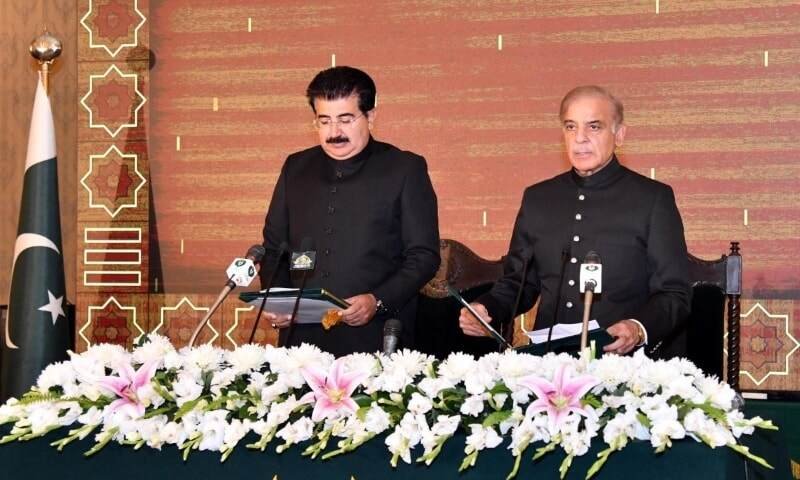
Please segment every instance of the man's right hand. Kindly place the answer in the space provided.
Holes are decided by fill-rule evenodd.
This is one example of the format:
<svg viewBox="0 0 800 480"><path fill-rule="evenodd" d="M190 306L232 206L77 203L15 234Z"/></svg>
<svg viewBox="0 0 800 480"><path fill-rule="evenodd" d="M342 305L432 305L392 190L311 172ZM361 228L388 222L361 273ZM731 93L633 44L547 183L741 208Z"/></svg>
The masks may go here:
<svg viewBox="0 0 800 480"><path fill-rule="evenodd" d="M278 329L285 328L289 326L291 322L291 315L287 314L278 314L270 312L264 311L265 317L271 324L272 328Z"/></svg>
<svg viewBox="0 0 800 480"><path fill-rule="evenodd" d="M483 326L466 308L462 308L460 312L459 325L465 335L479 337L491 335ZM471 303L471 305L486 322L491 323L492 319L489 315L487 309L481 303Z"/></svg>

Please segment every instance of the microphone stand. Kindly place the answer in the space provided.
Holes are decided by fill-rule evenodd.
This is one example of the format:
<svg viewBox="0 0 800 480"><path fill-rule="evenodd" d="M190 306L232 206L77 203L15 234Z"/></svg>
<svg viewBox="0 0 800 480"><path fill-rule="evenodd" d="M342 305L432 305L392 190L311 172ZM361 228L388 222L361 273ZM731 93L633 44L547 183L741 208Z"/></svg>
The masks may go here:
<svg viewBox="0 0 800 480"><path fill-rule="evenodd" d="M534 253L530 251L524 253L527 253L523 259L523 264L522 275L520 280L520 284L518 289L509 324L512 331L513 332L514 324L514 319L516 316L520 303L522 294L526 280L529 267ZM502 351L502 345L498 345L500 351ZM512 332L512 341L513 343L513 334Z"/></svg>
<svg viewBox="0 0 800 480"><path fill-rule="evenodd" d="M263 298L257 313L256 319L247 343L253 343L255 333L258 327L260 319L264 310L266 302L269 296L271 287L272 287L276 278L280 263L287 250L286 248L281 248L275 264L275 267L272 272L267 283Z"/></svg>
<svg viewBox="0 0 800 480"><path fill-rule="evenodd" d="M593 281L587 281L585 286L584 305L582 321L581 342L581 352L584 352L588 345L588 326L591 306L592 304L594 292L596 285Z"/></svg>
<svg viewBox="0 0 800 480"><path fill-rule="evenodd" d="M570 247L568 246L563 248L561 254L561 264L560 269L559 282L556 294L555 311L553 316L553 320L549 328L545 351L549 353L553 328L558 321L558 315L560 311L560 307L562 294L562 288L568 259L570 252Z"/></svg>
<svg viewBox="0 0 800 480"><path fill-rule="evenodd" d="M193 347L196 340L202 330L208 323L211 317L219 307L227 296L235 287L233 281L229 279L218 297L195 329L190 339L188 346Z"/></svg>
<svg viewBox="0 0 800 480"><path fill-rule="evenodd" d="M285 344L288 344L294 329L295 321L298 312L300 300L304 289L306 284L308 270L303 270L301 282L293 307L292 313L290 319L290 323L287 329L287 333L285 337Z"/></svg>

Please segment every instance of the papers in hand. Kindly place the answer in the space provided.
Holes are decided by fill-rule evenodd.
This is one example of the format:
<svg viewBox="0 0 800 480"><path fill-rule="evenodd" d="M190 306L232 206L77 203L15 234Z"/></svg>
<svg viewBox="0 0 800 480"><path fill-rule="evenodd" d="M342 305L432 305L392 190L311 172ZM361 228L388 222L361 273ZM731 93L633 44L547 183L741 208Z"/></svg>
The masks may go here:
<svg viewBox="0 0 800 480"><path fill-rule="evenodd" d="M303 289L295 321L295 323L302 324L319 324L327 311L331 309L348 309L349 304L324 289L316 288ZM291 314L300 289L275 287L270 289L264 309L266 311L278 314ZM266 290L256 292L244 292L239 295L240 300L259 308Z"/></svg>
<svg viewBox="0 0 800 480"><path fill-rule="evenodd" d="M582 325L581 323L575 323L571 324L557 324L553 327L551 339L552 341L563 338L582 334L581 333ZM533 344L538 344L545 343L548 337L549 327L541 329L525 332L528 336ZM591 332L600 328L599 324L595 319L588 322L588 331Z"/></svg>

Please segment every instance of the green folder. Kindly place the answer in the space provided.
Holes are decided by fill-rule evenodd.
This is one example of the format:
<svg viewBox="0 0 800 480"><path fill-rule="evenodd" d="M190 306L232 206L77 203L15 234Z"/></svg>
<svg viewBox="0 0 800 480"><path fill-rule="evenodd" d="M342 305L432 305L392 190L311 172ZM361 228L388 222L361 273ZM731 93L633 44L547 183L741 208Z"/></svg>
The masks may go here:
<svg viewBox="0 0 800 480"><path fill-rule="evenodd" d="M345 309L349 307L348 303L325 289L319 288L309 288L303 290L300 296L300 301L295 322L299 324L310 324L321 323L322 318L329 309ZM267 311L280 314L291 314L300 289L275 287L271 289L264 308ZM239 295L240 300L259 308L266 291L258 291L244 292Z"/></svg>
<svg viewBox="0 0 800 480"><path fill-rule="evenodd" d="M549 352L562 353L578 354L580 350L581 334L556 339L550 341L549 348ZM605 329L596 329L588 332L588 340L590 344L594 340L598 353L602 355L602 348L607 345L615 341L615 338L608 334ZM536 355L543 355L547 353L547 343L541 343L537 344L531 344L516 348L518 352Z"/></svg>

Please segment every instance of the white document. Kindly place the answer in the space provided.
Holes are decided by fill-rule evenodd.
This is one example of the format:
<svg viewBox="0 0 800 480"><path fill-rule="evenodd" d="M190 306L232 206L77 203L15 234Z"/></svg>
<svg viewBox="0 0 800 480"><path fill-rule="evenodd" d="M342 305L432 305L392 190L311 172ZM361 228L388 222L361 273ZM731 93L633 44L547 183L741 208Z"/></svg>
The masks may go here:
<svg viewBox="0 0 800 480"><path fill-rule="evenodd" d="M557 324L553 327L552 332L551 341L571 336L580 335L582 330L582 323L573 323L571 324ZM537 344L545 343L548 337L549 327L541 329L526 332L532 343ZM600 329L599 323L595 320L590 320L588 324L588 330L589 332Z"/></svg>
<svg viewBox="0 0 800 480"><path fill-rule="evenodd" d="M342 310L342 307L333 303L327 298L317 298L319 294L310 289L309 293L313 297L305 297L306 293L301 297L295 321L298 324L319 324L328 310L333 309ZM298 289L285 288L275 287L270 290L270 295L267 299L264 310L273 313L291 315L297 297ZM260 307L262 299L260 296L247 301L248 304L252 305L257 309ZM264 293L263 289L260 293Z"/></svg>

